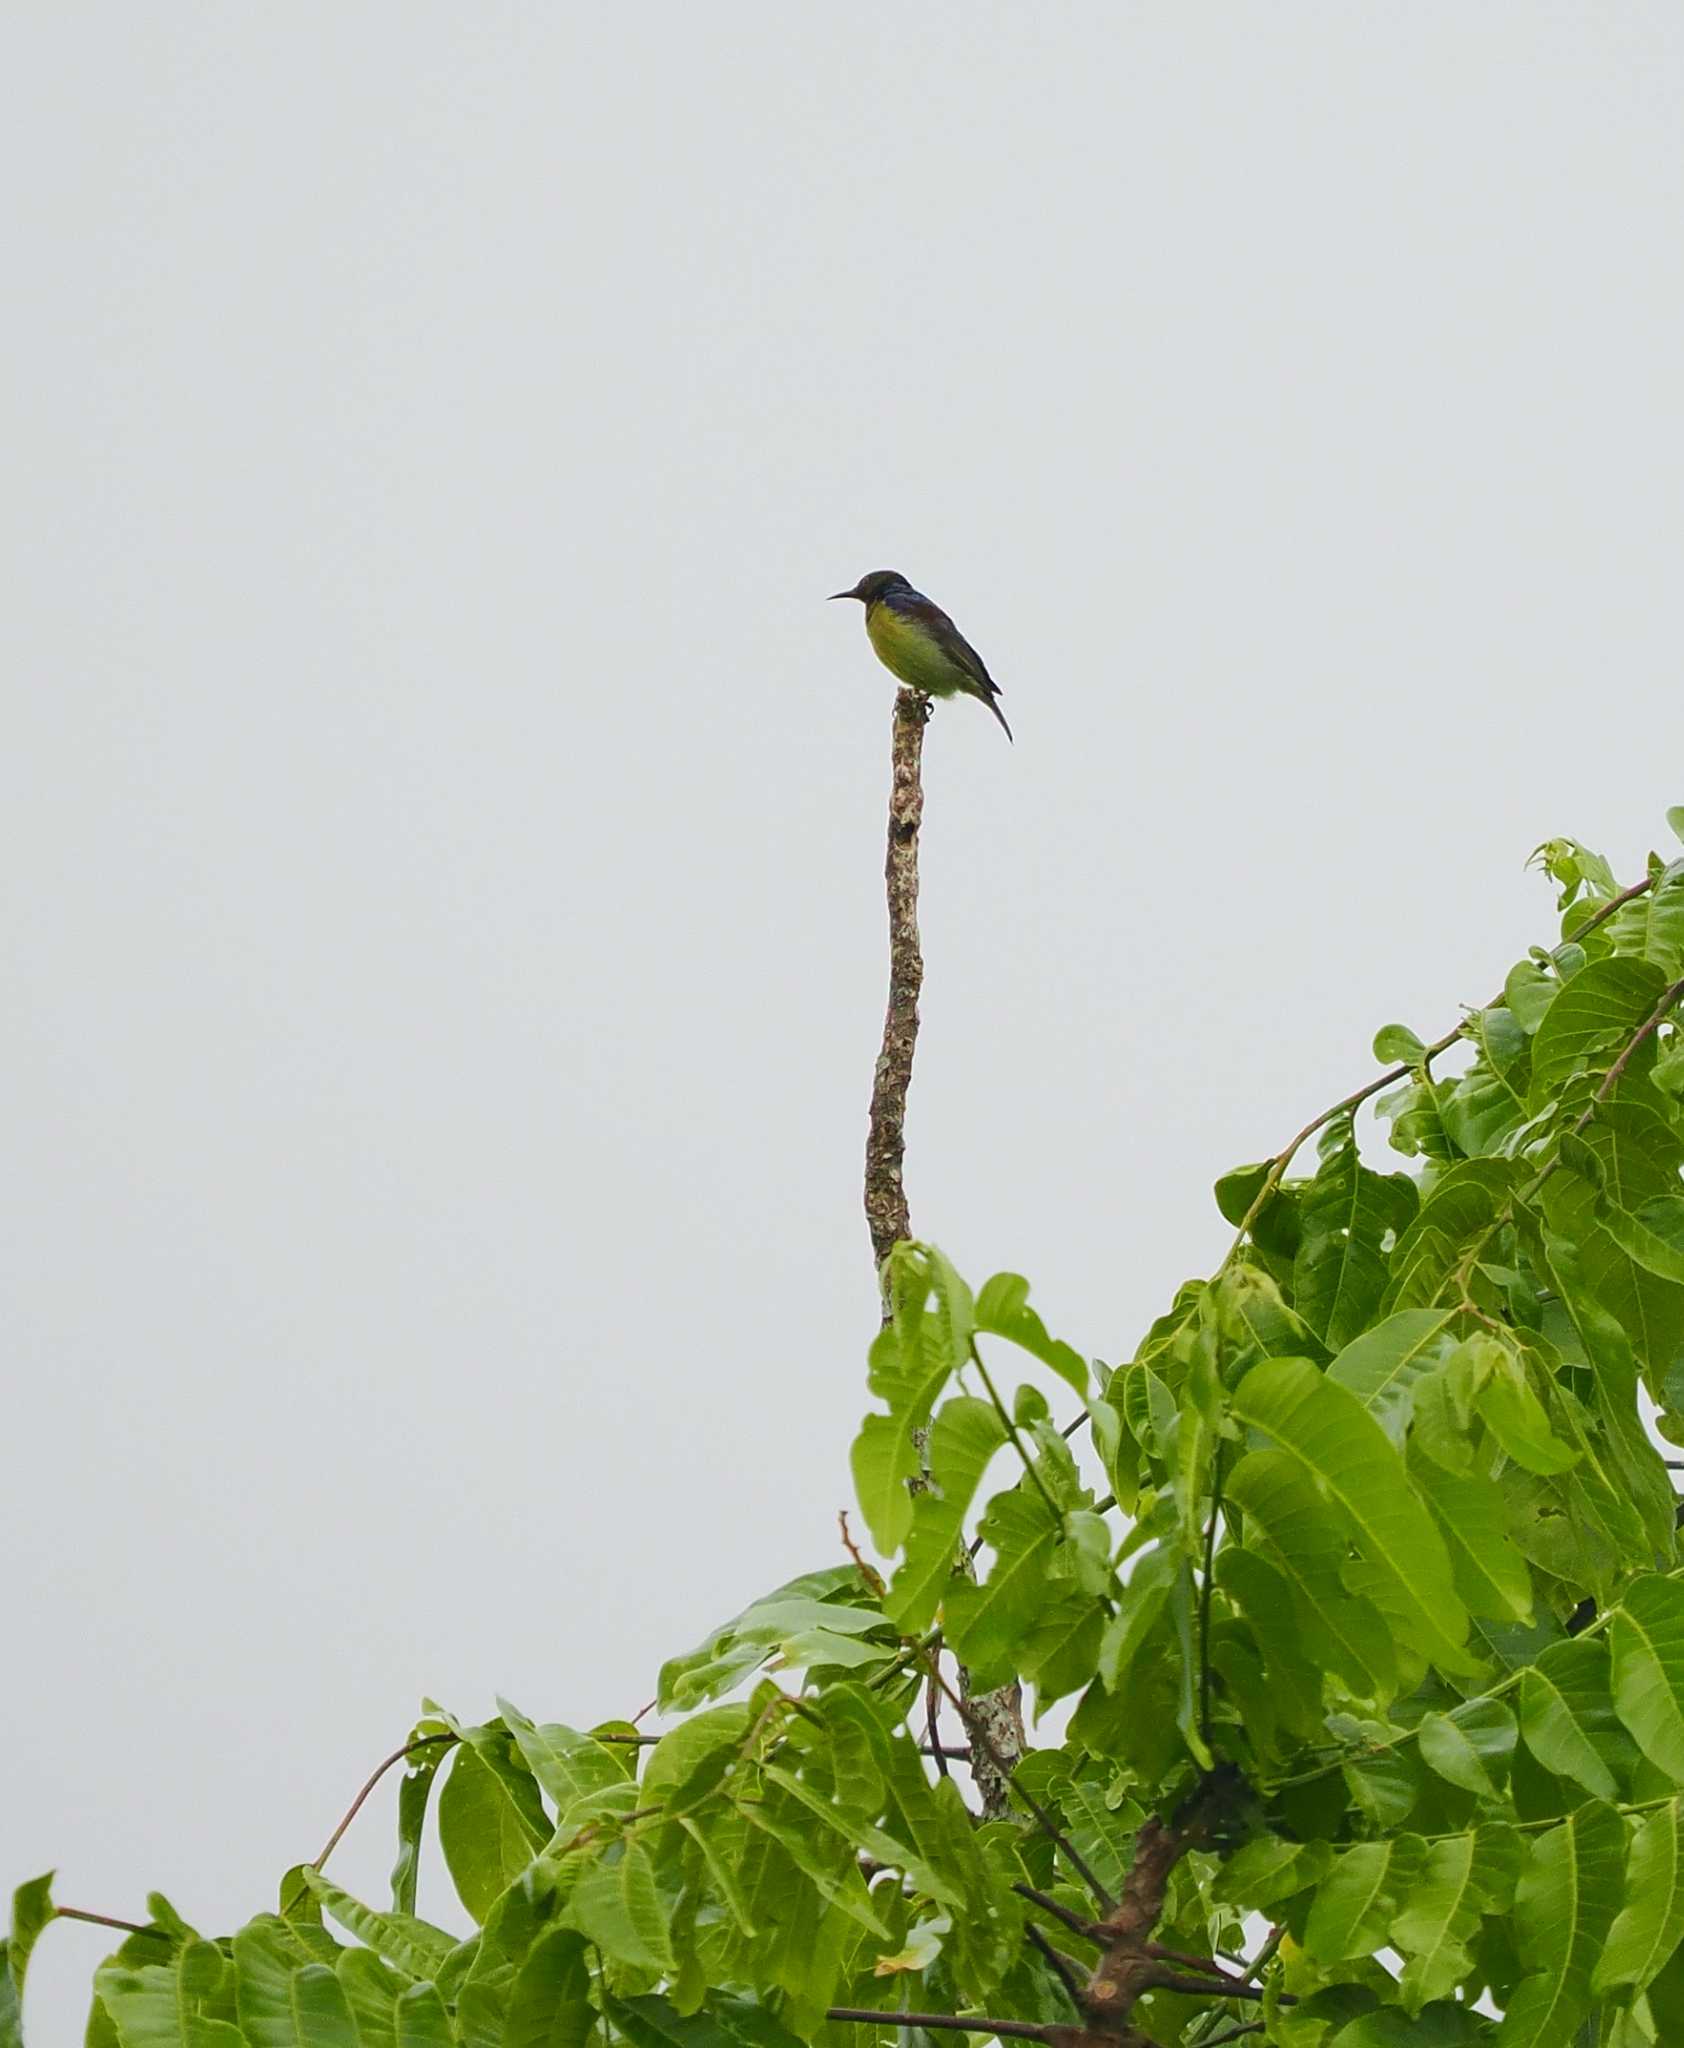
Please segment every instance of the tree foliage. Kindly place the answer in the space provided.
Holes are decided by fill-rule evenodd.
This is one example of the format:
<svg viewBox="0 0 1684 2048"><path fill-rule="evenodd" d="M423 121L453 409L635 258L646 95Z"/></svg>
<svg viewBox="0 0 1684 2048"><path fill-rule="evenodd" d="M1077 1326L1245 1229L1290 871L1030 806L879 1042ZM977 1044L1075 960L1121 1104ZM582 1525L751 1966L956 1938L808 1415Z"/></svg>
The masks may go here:
<svg viewBox="0 0 1684 2048"><path fill-rule="evenodd" d="M971 1288L932 1244L897 1246L852 1462L860 1515L884 1569L856 1552L764 1595L661 1670L662 1733L533 1721L511 1704L474 1726L429 1705L407 1748L391 1899L354 1900L316 1863L283 1876L275 1910L207 1940L160 1898L95 1975L89 2048L578 2048L619 2038L634 2048L862 2048L947 2026L1077 2044L1206 2044L1247 2037L1291 2048L1636 2047L1684 2038L1684 1580L1665 1445L1684 1436L1684 860L1620 889L1596 855L1558 840L1537 855L1559 888L1563 938L1511 967L1497 996L1432 1043L1395 1024L1374 1045L1393 1069L1316 1119L1282 1153L1216 1183L1235 1243L1215 1276L1185 1283L1128 1360L1105 1366L1049 1334L1015 1274ZM1009 1818L978 1818L964 1755L985 1739L957 1684L960 1665L973 1688L1024 1686L1043 1737L1015 1769ZM18 2048L23 1974L54 1906L44 1879L18 1889L0 1983L0 2048ZM465 1941L418 1913L417 1850L430 1823L473 1932ZM1356 1116L1371 1099L1390 1133L1392 1171L1363 1156Z"/></svg>

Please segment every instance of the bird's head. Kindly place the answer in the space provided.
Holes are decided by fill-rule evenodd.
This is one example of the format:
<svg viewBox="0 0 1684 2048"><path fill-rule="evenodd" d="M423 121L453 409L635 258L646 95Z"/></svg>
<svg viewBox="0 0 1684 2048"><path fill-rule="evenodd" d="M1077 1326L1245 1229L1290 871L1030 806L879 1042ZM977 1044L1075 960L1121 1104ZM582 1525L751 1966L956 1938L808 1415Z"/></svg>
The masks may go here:
<svg viewBox="0 0 1684 2048"><path fill-rule="evenodd" d="M898 572L886 569L870 572L863 576L853 588L833 594L830 601L841 598L858 600L869 605L893 591L909 591L911 587L906 578Z"/></svg>

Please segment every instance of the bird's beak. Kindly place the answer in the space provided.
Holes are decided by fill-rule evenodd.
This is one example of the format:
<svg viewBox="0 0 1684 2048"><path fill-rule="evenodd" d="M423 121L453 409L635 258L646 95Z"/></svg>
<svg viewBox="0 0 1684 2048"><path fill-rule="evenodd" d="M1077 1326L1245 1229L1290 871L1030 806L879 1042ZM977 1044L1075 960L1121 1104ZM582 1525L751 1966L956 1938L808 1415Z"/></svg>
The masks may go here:
<svg viewBox="0 0 1684 2048"><path fill-rule="evenodd" d="M855 595L854 591L850 590L831 594L827 601L835 601L839 599L849 598Z"/></svg>

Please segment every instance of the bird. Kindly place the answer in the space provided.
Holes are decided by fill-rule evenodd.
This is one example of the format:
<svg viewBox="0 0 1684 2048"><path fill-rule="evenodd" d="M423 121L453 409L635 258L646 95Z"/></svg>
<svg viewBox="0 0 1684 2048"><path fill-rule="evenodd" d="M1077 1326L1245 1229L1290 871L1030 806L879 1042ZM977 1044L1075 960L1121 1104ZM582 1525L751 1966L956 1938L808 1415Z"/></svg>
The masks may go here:
<svg viewBox="0 0 1684 2048"><path fill-rule="evenodd" d="M901 681L928 697L973 696L988 707L1011 740L1012 732L997 702L1000 692L979 655L961 635L950 616L895 570L877 570L864 575L852 589L832 594L830 601L853 598L864 603L867 635L878 658Z"/></svg>

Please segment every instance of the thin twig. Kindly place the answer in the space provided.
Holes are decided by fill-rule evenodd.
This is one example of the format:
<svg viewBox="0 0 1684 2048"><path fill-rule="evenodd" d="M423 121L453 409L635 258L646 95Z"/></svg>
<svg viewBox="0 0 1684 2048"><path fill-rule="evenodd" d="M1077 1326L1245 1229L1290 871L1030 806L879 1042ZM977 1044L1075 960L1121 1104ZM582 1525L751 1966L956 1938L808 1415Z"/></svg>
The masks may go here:
<svg viewBox="0 0 1684 2048"><path fill-rule="evenodd" d="M983 1381L986 1391L1007 1436L1040 1494L1055 1525L1062 1527L1062 1515L1035 1462L1030 1457L1014 1421L997 1391L973 1337L969 1344L970 1357Z"/></svg>
<svg viewBox="0 0 1684 2048"><path fill-rule="evenodd" d="M1236 1977L1213 1958L1180 1951L1153 1941L1145 1944L1145 1952L1155 1959L1174 1963L1202 1973L1224 1982L1244 1982L1249 1980Z"/></svg>
<svg viewBox="0 0 1684 2048"><path fill-rule="evenodd" d="M1243 1981L1255 1981L1280 1949L1286 1933L1284 1926L1273 1926L1269 1935L1256 1955L1241 1973Z"/></svg>
<svg viewBox="0 0 1684 2048"><path fill-rule="evenodd" d="M1655 1033L1684 996L1684 976L1668 986L1652 1011L1612 1065L1592 1101L1572 1127L1572 1135L1579 1135L1590 1123L1596 1111L1610 1097L1635 1053Z"/></svg>
<svg viewBox="0 0 1684 2048"><path fill-rule="evenodd" d="M838 1511L838 1519L843 1546L859 1571L862 1580L874 1599L881 1600L886 1591L885 1582L877 1571L863 1555L851 1533L847 1509Z"/></svg>
<svg viewBox="0 0 1684 2048"><path fill-rule="evenodd" d="M936 1763L938 1774L945 1779L950 1775L945 1752L940 1742L939 1718L940 1694L932 1682L926 1689L926 1730L929 1743L924 1753L932 1755Z"/></svg>
<svg viewBox="0 0 1684 2048"><path fill-rule="evenodd" d="M826 2010L826 2018L834 2021L897 2027L960 2031L1045 2041L1053 2039L1054 2030L1047 2025L990 2018L832 2007Z"/></svg>
<svg viewBox="0 0 1684 2048"><path fill-rule="evenodd" d="M1056 1948L1035 1923L1027 1920L1024 1924L1024 1936L1041 1954L1055 1972L1072 2003L1080 2013L1083 1987L1070 1961Z"/></svg>
<svg viewBox="0 0 1684 2048"><path fill-rule="evenodd" d="M1069 1931L1088 1941L1102 1943L1106 1938L1103 1928L1075 1912L1050 1895L1024 1883L1013 1883L1012 1891L1036 1905L1056 1919Z"/></svg>
<svg viewBox="0 0 1684 2048"><path fill-rule="evenodd" d="M394 1751L377 1765L355 1797L310 1867L319 1872L372 1792L389 1769L418 1750L440 1744L453 1744L462 1739L453 1733L442 1733L419 1738Z"/></svg>
<svg viewBox="0 0 1684 2048"><path fill-rule="evenodd" d="M1166 1990L1197 1997L1228 1997L1260 2002L1266 1995L1265 1990L1237 1979L1226 1978L1220 1982L1205 1976L1185 1977L1165 1971L1148 1979L1148 1988ZM1295 2003L1291 1994L1281 1994L1281 2004Z"/></svg>
<svg viewBox="0 0 1684 2048"><path fill-rule="evenodd" d="M52 1917L59 1919L66 1919L101 1926L134 1934L146 1934L160 1931L155 1923L144 1924L84 1909L55 1905L52 1910Z"/></svg>
<svg viewBox="0 0 1684 2048"><path fill-rule="evenodd" d="M1209 1649L1214 1557L1221 1514L1222 1484L1222 1446L1219 1442L1213 1455L1211 1512L1205 1543L1203 1582L1200 1589L1199 1617L1200 1698L1199 1713L1201 1738L1207 1752L1211 1751L1211 1669Z"/></svg>

